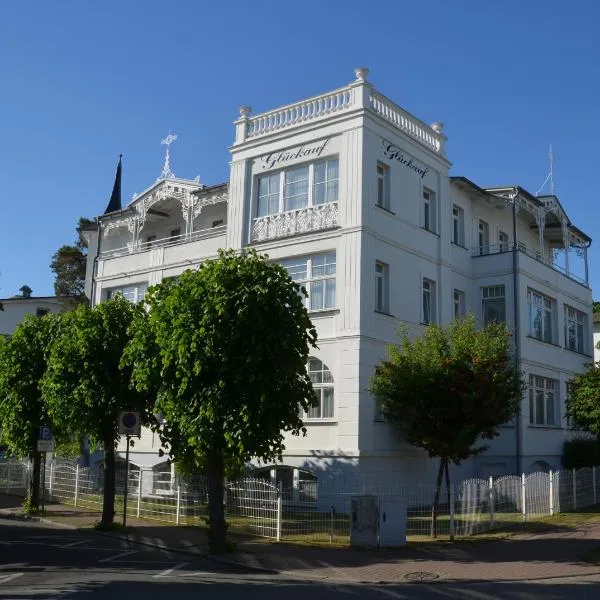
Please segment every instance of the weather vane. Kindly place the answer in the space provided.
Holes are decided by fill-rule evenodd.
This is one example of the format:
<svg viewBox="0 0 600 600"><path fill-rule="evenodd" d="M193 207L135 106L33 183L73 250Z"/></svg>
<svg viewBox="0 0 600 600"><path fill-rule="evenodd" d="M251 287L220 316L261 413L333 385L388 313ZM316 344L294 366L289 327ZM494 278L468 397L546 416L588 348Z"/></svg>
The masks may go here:
<svg viewBox="0 0 600 600"><path fill-rule="evenodd" d="M163 179L171 179L175 178L175 174L171 171L170 164L170 146L173 142L177 140L177 135L171 134L171 131L165 139L161 140L161 145L166 145L166 152L164 165L161 173L158 180Z"/></svg>

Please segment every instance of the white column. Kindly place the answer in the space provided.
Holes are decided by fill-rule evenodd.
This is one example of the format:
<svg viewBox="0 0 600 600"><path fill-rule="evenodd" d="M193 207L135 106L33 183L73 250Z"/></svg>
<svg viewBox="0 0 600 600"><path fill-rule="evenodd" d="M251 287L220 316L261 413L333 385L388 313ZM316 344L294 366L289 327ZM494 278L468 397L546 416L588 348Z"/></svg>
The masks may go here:
<svg viewBox="0 0 600 600"><path fill-rule="evenodd" d="M248 133L249 121L250 121L249 116L251 112L251 106L242 105L239 108L240 117L233 123L236 127L235 141L236 145L245 141Z"/></svg>
<svg viewBox="0 0 600 600"><path fill-rule="evenodd" d="M563 243L565 254L565 270L568 276L570 272L569 267L569 243L570 239L567 222L563 220L562 227Z"/></svg>
<svg viewBox="0 0 600 600"><path fill-rule="evenodd" d="M545 261L544 237L545 219L545 210L543 207L539 207L536 216L536 220L538 227L539 239L540 253L540 257Z"/></svg>

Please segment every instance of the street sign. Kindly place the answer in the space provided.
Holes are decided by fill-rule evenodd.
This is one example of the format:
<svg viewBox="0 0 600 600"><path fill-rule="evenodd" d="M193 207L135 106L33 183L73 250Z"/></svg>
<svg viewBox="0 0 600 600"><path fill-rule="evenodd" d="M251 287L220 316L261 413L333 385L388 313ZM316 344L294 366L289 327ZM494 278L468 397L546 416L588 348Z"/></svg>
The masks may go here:
<svg viewBox="0 0 600 600"><path fill-rule="evenodd" d="M51 440L41 440L41 439L37 441L37 451L40 452L53 452L54 450L54 440L50 439Z"/></svg>
<svg viewBox="0 0 600 600"><path fill-rule="evenodd" d="M124 435L140 435L140 424L139 413L135 411L123 411L119 414L118 425L119 434Z"/></svg>
<svg viewBox="0 0 600 600"><path fill-rule="evenodd" d="M53 439L52 432L50 427L46 425L39 426L38 440L45 441L50 441Z"/></svg>

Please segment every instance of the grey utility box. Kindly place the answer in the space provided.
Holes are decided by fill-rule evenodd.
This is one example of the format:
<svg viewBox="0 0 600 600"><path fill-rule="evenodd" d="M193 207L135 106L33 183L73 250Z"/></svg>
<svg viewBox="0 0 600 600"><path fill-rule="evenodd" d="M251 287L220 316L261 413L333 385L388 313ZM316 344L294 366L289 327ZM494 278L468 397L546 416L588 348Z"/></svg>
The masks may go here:
<svg viewBox="0 0 600 600"><path fill-rule="evenodd" d="M377 547L379 539L379 524L380 520L379 503L379 497L372 495L364 495L351 497L351 515L350 538L351 546L356 547Z"/></svg>
<svg viewBox="0 0 600 600"><path fill-rule="evenodd" d="M407 507L405 499L390 497L392 498L381 498L379 502L379 547L402 546L406 544L407 530Z"/></svg>

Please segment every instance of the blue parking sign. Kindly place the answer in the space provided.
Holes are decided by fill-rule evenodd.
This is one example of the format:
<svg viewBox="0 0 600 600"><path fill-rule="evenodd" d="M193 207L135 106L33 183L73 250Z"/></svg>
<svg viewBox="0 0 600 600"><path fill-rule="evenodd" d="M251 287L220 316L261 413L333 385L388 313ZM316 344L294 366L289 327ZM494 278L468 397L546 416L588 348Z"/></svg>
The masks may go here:
<svg viewBox="0 0 600 600"><path fill-rule="evenodd" d="M52 436L52 432L50 427L45 425L41 426L40 425L38 439L41 440L46 441L50 441L53 439Z"/></svg>

